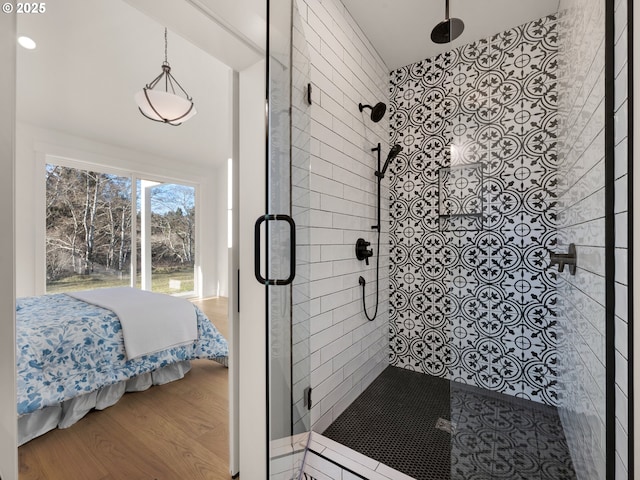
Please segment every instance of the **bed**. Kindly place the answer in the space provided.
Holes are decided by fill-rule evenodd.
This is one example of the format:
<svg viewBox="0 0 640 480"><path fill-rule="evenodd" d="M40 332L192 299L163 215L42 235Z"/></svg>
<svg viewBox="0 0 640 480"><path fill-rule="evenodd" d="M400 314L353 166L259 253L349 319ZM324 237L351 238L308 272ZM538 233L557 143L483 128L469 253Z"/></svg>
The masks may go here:
<svg viewBox="0 0 640 480"><path fill-rule="evenodd" d="M113 310L74 297L69 294L53 294L18 299L16 305L17 366L17 404L19 439L19 446L54 428L67 428L93 409L104 409L116 403L125 392L145 390L153 384L158 385L182 378L190 368L189 359L211 359L227 366L228 348L226 340L199 309L189 302L187 309L194 308L193 330L198 339L176 342L165 349L145 354L131 354L123 332L124 323ZM150 297L151 293L127 288L128 291L114 289L113 296L122 297L125 292L135 300L139 296L139 311L153 311L152 306L170 296ZM167 328L154 328L146 336L153 336L153 330L163 331Z"/></svg>

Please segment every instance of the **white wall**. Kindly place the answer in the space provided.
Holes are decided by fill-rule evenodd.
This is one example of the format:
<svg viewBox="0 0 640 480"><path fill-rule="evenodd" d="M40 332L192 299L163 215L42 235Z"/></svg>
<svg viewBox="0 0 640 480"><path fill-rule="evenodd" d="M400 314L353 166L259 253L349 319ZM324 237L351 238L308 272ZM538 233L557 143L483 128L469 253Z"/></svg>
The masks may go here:
<svg viewBox="0 0 640 480"><path fill-rule="evenodd" d="M217 295L220 271L226 282L226 264L219 271L220 257L226 262L226 193L224 195L224 216L219 219L218 198L223 196L219 191L218 177L223 176L226 190L226 161L219 167L190 165L175 159L161 158L97 142L67 134L19 123L17 127L16 166L16 215L20 220L16 226L16 293L18 297L44 293L44 182L40 183L44 176L43 166L44 155L49 154L96 164L108 169L115 169L162 178L170 178L199 185L199 210L201 229L197 234L200 257L203 296ZM220 241L224 241L224 256L218 246ZM226 295L226 283L224 289L222 295Z"/></svg>
<svg viewBox="0 0 640 480"><path fill-rule="evenodd" d="M0 386L0 461L0 477L4 480L17 480L18 475L16 443L17 439L15 373L15 336L14 327L15 309L14 256L14 144L15 110L15 69L16 59L15 42L16 32L15 15L0 15L0 63L5 67L0 70L0 160L2 171L0 178L0 223L2 227L0 235Z"/></svg>
<svg viewBox="0 0 640 480"><path fill-rule="evenodd" d="M376 234L370 227L376 223L376 183L374 173L377 167L377 158L370 150L381 142L383 159L388 154L389 128L388 115L376 125L369 119L369 111L359 112L358 103L371 104L388 100L388 69L340 0L297 0L305 34L309 44L313 98L311 109L311 194L310 245L311 267L310 306L311 310L310 337L313 398L311 421L313 430L321 432L369 385L388 364L388 256L389 252L388 191L384 180L380 269L380 305L377 319L369 323L362 312L362 296L358 278L362 274L367 281L367 304L372 314L375 300L375 261L371 261L369 267L355 258L355 242L360 237L371 242L375 249Z"/></svg>
<svg viewBox="0 0 640 480"><path fill-rule="evenodd" d="M212 206L215 210L215 221L211 220L206 221L210 223L209 227L213 227L213 233L215 236L215 250L211 247L205 244L201 244L201 256L215 253L216 263L216 269L214 279L216 283L212 288L213 292L219 296L227 297L229 294L229 288L228 271L229 267L228 230L227 212L228 206L228 167L227 162L224 162L215 169L215 178L214 178L216 194L215 204ZM206 204L201 206L206 209Z"/></svg>

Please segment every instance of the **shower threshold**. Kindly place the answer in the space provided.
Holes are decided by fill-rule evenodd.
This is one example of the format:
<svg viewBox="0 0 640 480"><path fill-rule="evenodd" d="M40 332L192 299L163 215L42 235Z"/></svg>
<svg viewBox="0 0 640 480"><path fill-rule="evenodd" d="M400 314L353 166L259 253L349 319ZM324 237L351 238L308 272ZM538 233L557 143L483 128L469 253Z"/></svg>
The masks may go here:
<svg viewBox="0 0 640 480"><path fill-rule="evenodd" d="M312 431L305 456L301 479L306 480L415 480L407 475L332 440L316 432Z"/></svg>
<svg viewBox="0 0 640 480"><path fill-rule="evenodd" d="M490 480L505 479L536 480L574 480L576 477L564 434L556 408L428 375L390 366L323 432L324 436L409 476L417 480Z"/></svg>

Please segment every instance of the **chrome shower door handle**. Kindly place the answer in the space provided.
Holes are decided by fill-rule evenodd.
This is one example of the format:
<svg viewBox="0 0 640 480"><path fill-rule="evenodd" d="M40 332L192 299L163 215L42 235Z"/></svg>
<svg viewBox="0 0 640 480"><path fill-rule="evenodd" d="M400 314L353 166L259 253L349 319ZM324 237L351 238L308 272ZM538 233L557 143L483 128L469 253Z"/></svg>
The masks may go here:
<svg viewBox="0 0 640 480"><path fill-rule="evenodd" d="M566 264L569 268L569 272L571 275L575 275L577 266L577 254L575 245L572 242L569 246L568 253L564 254L550 252L550 268L557 264L559 272L563 272Z"/></svg>
<svg viewBox="0 0 640 480"><path fill-rule="evenodd" d="M258 218L255 223L254 230L254 271L256 279L263 285L288 285L292 283L296 274L296 257L295 253L296 247L296 226L294 221L289 215L283 214L267 214ZM261 273L261 237L260 230L261 224L266 221L284 221L288 223L290 228L290 261L289 276L285 279L274 279L264 278Z"/></svg>

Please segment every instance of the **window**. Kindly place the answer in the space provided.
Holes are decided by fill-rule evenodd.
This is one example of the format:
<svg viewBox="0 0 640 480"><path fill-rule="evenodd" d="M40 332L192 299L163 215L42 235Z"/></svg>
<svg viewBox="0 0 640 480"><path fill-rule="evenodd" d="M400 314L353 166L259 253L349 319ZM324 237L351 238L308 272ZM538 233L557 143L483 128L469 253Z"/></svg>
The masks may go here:
<svg viewBox="0 0 640 480"><path fill-rule="evenodd" d="M46 291L50 293L95 288L130 285L131 235L131 178L66 167L58 165L46 164Z"/></svg>
<svg viewBox="0 0 640 480"><path fill-rule="evenodd" d="M187 294L195 291L194 275L196 239L195 220L195 188L173 183L161 183L140 179L137 183L138 193L138 236L138 272L137 285L141 288L155 292L177 294Z"/></svg>
<svg viewBox="0 0 640 480"><path fill-rule="evenodd" d="M46 293L131 285L156 292L185 295L195 293L196 211L196 187L169 182L165 183L75 168L49 163L46 167ZM133 203L137 207L132 214Z"/></svg>

